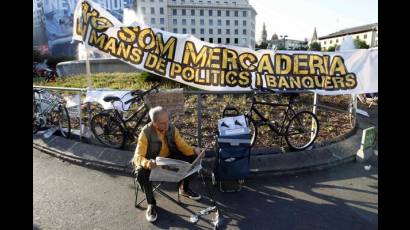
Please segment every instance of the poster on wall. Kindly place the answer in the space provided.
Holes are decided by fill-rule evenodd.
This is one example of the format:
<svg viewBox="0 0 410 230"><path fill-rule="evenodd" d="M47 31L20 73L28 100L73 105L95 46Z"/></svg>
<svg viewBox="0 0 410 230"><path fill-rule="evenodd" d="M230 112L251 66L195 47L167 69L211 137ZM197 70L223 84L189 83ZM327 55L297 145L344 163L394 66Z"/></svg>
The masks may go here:
<svg viewBox="0 0 410 230"><path fill-rule="evenodd" d="M73 21L74 10L77 4L78 0L43 0L43 10L45 18L45 24L48 42L52 55L57 55L76 56L78 43L77 42L71 43L72 39ZM96 0L93 1L99 4L119 20L122 20L123 9L129 7L133 4L134 0Z"/></svg>

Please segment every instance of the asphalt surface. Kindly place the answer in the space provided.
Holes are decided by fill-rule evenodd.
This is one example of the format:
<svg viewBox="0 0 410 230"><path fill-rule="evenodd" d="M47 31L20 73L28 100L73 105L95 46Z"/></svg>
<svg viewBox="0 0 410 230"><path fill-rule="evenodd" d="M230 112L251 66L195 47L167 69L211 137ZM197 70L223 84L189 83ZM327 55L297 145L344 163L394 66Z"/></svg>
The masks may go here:
<svg viewBox="0 0 410 230"><path fill-rule="evenodd" d="M377 157L371 161L372 165L370 170L365 170L363 164L355 162L348 163L326 170L293 175L271 176L265 176L247 181L241 191L236 193L221 193L212 188L225 221L222 229L344 229L352 230L357 229L378 229L378 174ZM188 204L184 209L157 195L158 211L159 216L156 223L152 224L145 221L145 209L134 209L134 186L131 178L123 175L91 169L65 162L33 149L33 229L212 229L211 219L213 214L205 216L195 224L189 223L189 218L192 213L210 205L210 201L205 197L200 203L182 198L182 202ZM193 188L204 196L207 192L198 179L192 182ZM172 196L176 198L176 186L169 184L165 187Z"/></svg>

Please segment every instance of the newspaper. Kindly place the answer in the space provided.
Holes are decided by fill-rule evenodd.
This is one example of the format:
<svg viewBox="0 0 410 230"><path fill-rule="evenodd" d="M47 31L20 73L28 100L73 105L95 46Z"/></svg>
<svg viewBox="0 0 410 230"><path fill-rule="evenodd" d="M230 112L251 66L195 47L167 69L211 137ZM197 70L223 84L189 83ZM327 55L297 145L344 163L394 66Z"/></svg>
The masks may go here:
<svg viewBox="0 0 410 230"><path fill-rule="evenodd" d="M241 116L230 117L226 117L218 120L218 125L219 135L222 136L237 135L249 133L249 128L247 127L247 123L244 115L239 115Z"/></svg>
<svg viewBox="0 0 410 230"><path fill-rule="evenodd" d="M205 150L203 150L192 163L192 164L184 161L168 158L160 157L156 157L155 161L158 167L153 168L151 171L149 180L152 181L178 182L198 171L202 168L201 161L205 154Z"/></svg>

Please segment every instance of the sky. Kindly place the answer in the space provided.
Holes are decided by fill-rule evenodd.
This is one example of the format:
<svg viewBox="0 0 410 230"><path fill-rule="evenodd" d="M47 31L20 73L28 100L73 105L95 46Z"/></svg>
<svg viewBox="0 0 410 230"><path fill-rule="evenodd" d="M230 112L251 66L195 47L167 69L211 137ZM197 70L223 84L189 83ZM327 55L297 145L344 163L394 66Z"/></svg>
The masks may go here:
<svg viewBox="0 0 410 230"><path fill-rule="evenodd" d="M378 0L248 0L257 12L255 33L256 41L260 41L261 37L263 22L266 26L268 40L275 32L278 36L283 35L288 35L287 39L305 40L304 38L311 39L315 27L319 37L324 36L342 29L374 23L378 22Z"/></svg>

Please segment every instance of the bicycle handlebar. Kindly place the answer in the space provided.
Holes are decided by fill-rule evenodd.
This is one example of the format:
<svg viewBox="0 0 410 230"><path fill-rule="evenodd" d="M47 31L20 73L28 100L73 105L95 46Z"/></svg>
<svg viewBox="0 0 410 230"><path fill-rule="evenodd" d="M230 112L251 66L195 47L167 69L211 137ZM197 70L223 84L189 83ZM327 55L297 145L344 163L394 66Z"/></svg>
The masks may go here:
<svg viewBox="0 0 410 230"><path fill-rule="evenodd" d="M126 101L124 104L128 104L134 101L140 100L144 98L143 97L151 92L151 91L156 90L158 93L158 87L161 85L158 83L155 85L150 89L144 92L140 90L135 90L131 92L131 95L134 96L136 95L136 97L134 97Z"/></svg>
<svg viewBox="0 0 410 230"><path fill-rule="evenodd" d="M263 92L278 93L274 91L274 90L260 86L255 88L251 86L250 88L251 88L253 92L259 92L257 91Z"/></svg>

